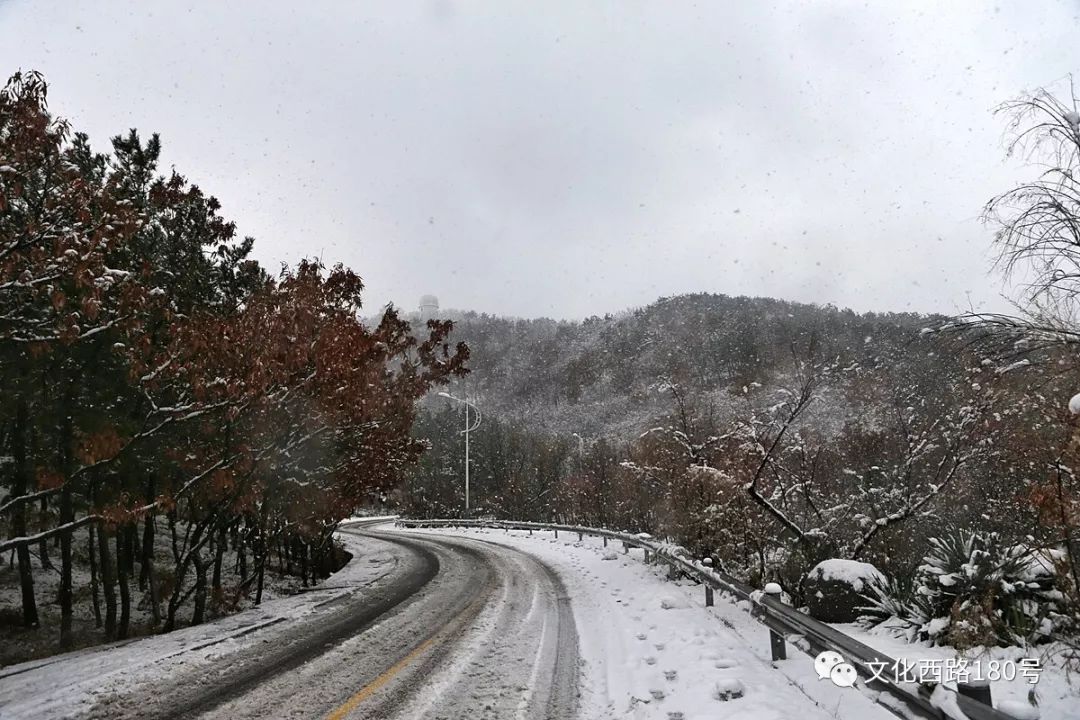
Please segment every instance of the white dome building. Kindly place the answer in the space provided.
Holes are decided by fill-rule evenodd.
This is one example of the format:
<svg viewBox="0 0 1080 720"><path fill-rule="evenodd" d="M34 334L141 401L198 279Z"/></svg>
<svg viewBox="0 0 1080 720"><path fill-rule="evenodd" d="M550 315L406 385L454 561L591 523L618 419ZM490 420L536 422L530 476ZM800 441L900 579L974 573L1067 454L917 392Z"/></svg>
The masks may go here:
<svg viewBox="0 0 1080 720"><path fill-rule="evenodd" d="M437 297L430 294L425 294L420 298L419 305L420 314L421 318L425 320L433 318L438 314L439 304Z"/></svg>

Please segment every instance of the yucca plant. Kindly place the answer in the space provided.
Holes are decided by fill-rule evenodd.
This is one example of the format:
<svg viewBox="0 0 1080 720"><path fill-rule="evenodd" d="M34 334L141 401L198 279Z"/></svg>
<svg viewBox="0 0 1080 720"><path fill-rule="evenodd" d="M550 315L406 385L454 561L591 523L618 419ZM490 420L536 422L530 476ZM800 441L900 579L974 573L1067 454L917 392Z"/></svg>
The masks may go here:
<svg viewBox="0 0 1080 720"><path fill-rule="evenodd" d="M857 609L861 611L859 623L867 627L872 627L890 623L886 626L889 630L911 642L917 639L917 629L927 622L932 617L930 608L924 596L915 593L915 572L886 576L882 575L868 580L866 590L863 595L868 604Z"/></svg>
<svg viewBox="0 0 1080 720"><path fill-rule="evenodd" d="M1053 567L1041 554L1023 546L1005 544L998 534L956 531L944 537L930 539L931 549L909 583L895 579L873 583L868 590L865 622L874 626L893 619L893 631L909 639L963 648L979 645L1014 645L1043 640L1060 627L1061 614L1058 607L1063 595L1056 589Z"/></svg>

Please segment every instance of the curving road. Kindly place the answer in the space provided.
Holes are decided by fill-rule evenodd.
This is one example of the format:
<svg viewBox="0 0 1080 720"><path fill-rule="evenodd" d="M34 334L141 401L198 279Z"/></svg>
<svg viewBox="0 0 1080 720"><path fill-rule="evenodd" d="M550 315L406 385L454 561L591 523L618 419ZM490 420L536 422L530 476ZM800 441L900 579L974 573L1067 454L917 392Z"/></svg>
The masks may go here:
<svg viewBox="0 0 1080 720"><path fill-rule="evenodd" d="M308 621L292 623L254 644L199 669L171 675L166 682L107 702L91 714L98 717L221 718L386 718L563 720L577 718L579 668L577 635L566 592L559 578L541 560L509 548L471 539L364 530L367 542L392 548L398 561L393 571L369 589L334 600L332 610Z"/></svg>

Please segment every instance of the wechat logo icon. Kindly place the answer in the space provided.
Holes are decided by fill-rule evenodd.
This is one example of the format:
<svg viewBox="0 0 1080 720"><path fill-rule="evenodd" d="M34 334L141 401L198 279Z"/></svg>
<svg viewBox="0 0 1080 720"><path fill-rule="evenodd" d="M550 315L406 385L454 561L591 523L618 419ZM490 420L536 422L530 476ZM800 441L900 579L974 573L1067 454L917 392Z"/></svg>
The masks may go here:
<svg viewBox="0 0 1080 720"><path fill-rule="evenodd" d="M827 650L816 656L814 663L815 671L820 679L830 679L837 687L853 687L857 679L856 669L842 657L838 652Z"/></svg>

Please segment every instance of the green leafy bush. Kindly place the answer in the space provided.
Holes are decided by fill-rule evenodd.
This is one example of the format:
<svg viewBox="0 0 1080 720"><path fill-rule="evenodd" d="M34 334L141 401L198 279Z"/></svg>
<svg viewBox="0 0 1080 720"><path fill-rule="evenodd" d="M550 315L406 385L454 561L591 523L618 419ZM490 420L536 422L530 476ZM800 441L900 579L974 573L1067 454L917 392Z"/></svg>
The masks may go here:
<svg viewBox="0 0 1080 720"><path fill-rule="evenodd" d="M862 620L867 625L884 625L910 641L921 641L960 648L999 645L1019 645L1042 641L1071 628L1072 620L1063 610L1064 596L1056 586L1055 566L1057 551L1037 551L1024 546L1004 543L997 533L972 533L957 531L945 537L930 539L931 550L908 580L893 578L871 583Z"/></svg>

